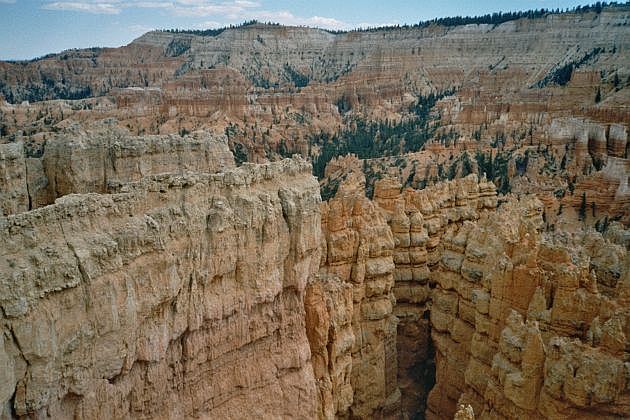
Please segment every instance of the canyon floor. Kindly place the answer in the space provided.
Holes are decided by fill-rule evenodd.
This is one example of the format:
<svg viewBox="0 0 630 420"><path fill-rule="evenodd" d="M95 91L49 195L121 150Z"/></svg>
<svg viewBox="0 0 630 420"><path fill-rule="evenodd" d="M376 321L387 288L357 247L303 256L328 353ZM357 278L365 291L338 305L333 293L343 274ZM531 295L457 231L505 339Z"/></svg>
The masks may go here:
<svg viewBox="0 0 630 420"><path fill-rule="evenodd" d="M630 418L630 6L620 4L562 12L531 12L500 19L444 20L426 24L344 32L252 22L220 31L153 31L123 47L70 50L29 61L0 63L0 419L132 418L477 419L609 419Z"/></svg>

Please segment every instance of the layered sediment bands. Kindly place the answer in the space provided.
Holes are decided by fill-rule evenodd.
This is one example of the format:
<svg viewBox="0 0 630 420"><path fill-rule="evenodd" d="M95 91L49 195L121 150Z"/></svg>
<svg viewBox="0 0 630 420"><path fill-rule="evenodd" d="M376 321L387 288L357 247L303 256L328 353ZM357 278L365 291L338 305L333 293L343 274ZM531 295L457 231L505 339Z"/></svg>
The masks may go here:
<svg viewBox="0 0 630 420"><path fill-rule="evenodd" d="M396 329L397 319L392 313L395 300L392 289L394 284L392 252L394 244L391 232L376 206L364 196L364 178L352 177L341 185L335 198L322 204L322 262L319 275L333 276L352 287L352 327L354 342L350 349L352 360L350 383L352 387L352 404L342 416L365 418L377 416L400 416L400 392L397 384Z"/></svg>
<svg viewBox="0 0 630 420"><path fill-rule="evenodd" d="M445 378L453 378L453 383L457 383L457 375L463 379L463 372L457 372L457 366L464 367L460 349L465 345L465 333L460 330L457 344L447 347L439 339L447 326L451 325L456 312L458 297L457 292L442 291L436 278L441 271L457 265L459 259L443 243L443 236L448 235L460 226L472 226L480 215L497 207L496 190L494 185L473 175L453 182L442 183L424 190L405 189L401 193L401 184L391 178L375 182L374 200L384 211L395 238L394 262L396 267L394 292L396 299L395 314L399 319L397 340L398 344L399 383L402 393L403 411L411 417L423 416L426 410L427 395L433 386L432 396L429 400L429 414L434 410L435 400L457 392L445 389ZM446 416L453 416L455 406L450 403L436 410Z"/></svg>
<svg viewBox="0 0 630 420"><path fill-rule="evenodd" d="M317 393L306 332L304 298L307 281L317 273L320 261L320 220L318 187L306 162L288 161L260 166L248 165L219 174L162 175L150 177L121 187L121 192L110 195L91 194L62 196L54 205L0 219L2 338L0 342L0 401L3 417L103 418L262 417L316 417Z"/></svg>
<svg viewBox="0 0 630 420"><path fill-rule="evenodd" d="M29 208L29 199L27 179L27 170L22 141L10 144L0 144L0 216L27 211Z"/></svg>
<svg viewBox="0 0 630 420"><path fill-rule="evenodd" d="M139 180L150 175L165 173L183 174L189 172L212 173L235 167L234 160L224 136L216 136L203 131L182 137L177 135L149 136L133 136L126 130L107 126L102 128L89 130L70 129L46 141L43 154L19 142L0 145L0 163L3 170L0 179L7 185L2 190L7 197L5 214L17 213L51 204L58 198L68 194L85 193L106 193L126 183Z"/></svg>
<svg viewBox="0 0 630 420"><path fill-rule="evenodd" d="M483 386L486 378L473 368L477 368L477 359L471 358L471 353L481 347L483 357L489 357L498 349L490 343L479 344L479 337L475 335L478 316L476 310L480 307L484 315L491 305L497 312L497 332L501 330L506 315L505 311L515 306L514 295L533 293L534 286L525 281L519 282L505 275L505 263L499 258L505 250L500 248L495 256L478 243L487 239L490 247L500 238L499 233L495 236L490 229L484 230L478 226L488 220L492 220L497 216L495 212L484 214L478 222L451 226L442 238L444 250L439 263L432 274L432 278L436 285L433 296L433 305L431 314L432 328L432 336L436 347L437 383L429 398L428 404L429 408L428 418L448 418L457 410L457 402L468 389ZM490 283L494 294L479 286L485 282ZM480 413L480 407L469 401L465 401L472 405L476 413ZM482 324L481 330L485 332L489 328L486 324ZM542 206L539 201L537 209L542 213ZM514 211L518 205L526 206L527 202L514 205ZM510 217L519 217L517 210ZM499 227L494 223L493 228Z"/></svg>
<svg viewBox="0 0 630 420"><path fill-rule="evenodd" d="M353 390L351 381L352 363L352 351L355 341L354 331L352 327L353 313L353 288L350 284L342 282L338 277L321 275L308 284L304 301L306 316L306 329L311 351L311 360L315 379L318 391L318 418L327 419L347 417L349 409L353 402Z"/></svg>
<svg viewBox="0 0 630 420"><path fill-rule="evenodd" d="M374 184L374 202L365 197L365 177L352 172L342 177L334 197L323 204L309 164L300 159L234 168L224 143L193 136L173 139L160 137L121 152L103 194L97 170L81 172L74 185L102 192L63 195L52 205L0 218L0 306L2 310L0 352L0 401L3 417L104 418L256 417L293 418L471 418L610 418L627 416L630 408L627 338L629 333L630 236L620 223L612 223L605 236L589 230L560 235L542 232L543 203L534 197L497 196L495 185L474 175L419 190L403 188L398 180L386 177ZM82 138L64 145L73 166L98 167L117 142L106 142L108 149ZM25 183L20 167L25 150L20 143L2 146L5 179ZM45 154L63 155L52 146ZM347 164L360 167L356 159L348 157ZM167 170L186 173L150 174ZM221 171L213 174L186 171Z"/></svg>
<svg viewBox="0 0 630 420"><path fill-rule="evenodd" d="M565 417L606 418L627 414L629 409L625 366L628 318L627 288L630 265L624 235L610 235L619 245L604 239L596 232L583 232L561 240L542 234L542 203L536 199L510 197L497 209L496 189L493 184L470 177L441 184L422 190L402 189L398 180L384 179L375 183L373 200L381 208L394 236L395 314L399 319L397 347L402 411L410 417L424 415L428 418L452 419L461 403L466 407L459 415L469 413L468 406L481 418L554 418Z"/></svg>
<svg viewBox="0 0 630 420"><path fill-rule="evenodd" d="M149 175L164 173L184 173L189 172L212 173L235 167L233 156L227 145L227 139L223 136L218 137L205 132L199 132L183 137L177 135L163 136L132 136L124 130L113 128L80 133L72 133L54 138L46 143L46 149L42 159L51 192L57 197L72 193L80 193L93 192L106 193L110 187L141 179Z"/></svg>
<svg viewBox="0 0 630 420"><path fill-rule="evenodd" d="M256 24L234 29L228 29L216 36L203 36L150 31L127 46L116 49L84 50L71 51L29 62L1 63L4 96L13 103L28 100L102 95L117 87L161 87L195 71L228 67L237 71L260 89L296 86L294 75L301 74L309 84L341 82L332 89L337 94L346 92L356 104L378 102L379 90L388 100L400 95L401 89L412 88L420 90L430 85L445 86L463 85L468 77L499 87L512 86L516 77L520 87L532 86L565 60L578 61L595 48L600 47L600 54L609 56L611 64L623 63L628 39L623 30L627 8L605 8L599 13L574 13L556 14L530 19L525 18L494 25L429 26L333 34L317 29ZM599 80L599 72L587 71L591 62L587 62L576 76L576 89ZM456 51L460 54L444 56L444 51ZM210 90L210 95L220 95L220 90ZM606 49L614 45L618 47L613 51Z"/></svg>
<svg viewBox="0 0 630 420"><path fill-rule="evenodd" d="M451 418L458 401L471 405L481 418L553 418L577 416L583 418L606 418L628 414L628 390L626 380L625 353L617 343L626 342L628 269L627 251L593 233L563 244L550 241L540 235L542 204L535 199L509 200L495 212L482 215L475 224L466 223L446 233L443 238L444 251L438 269L430 275L436 281L431 312L432 336L436 350L437 382L429 397L429 418ZM611 288L607 285L609 277L591 270L602 255L606 255L612 268L619 259L625 260L625 268L615 270L622 279ZM608 323L607 339L596 339L603 323ZM593 253L593 241L601 247L601 252Z"/></svg>

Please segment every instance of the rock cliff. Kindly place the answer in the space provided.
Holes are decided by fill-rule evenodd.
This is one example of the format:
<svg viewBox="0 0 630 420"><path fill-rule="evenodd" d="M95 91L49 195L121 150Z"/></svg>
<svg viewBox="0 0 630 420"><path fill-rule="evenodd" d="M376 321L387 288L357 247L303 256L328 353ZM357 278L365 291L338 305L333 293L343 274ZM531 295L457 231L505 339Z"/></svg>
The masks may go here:
<svg viewBox="0 0 630 420"><path fill-rule="evenodd" d="M577 222L592 226L619 219L628 225L628 131L630 91L628 19L627 4L572 12L532 14L497 24L439 24L332 33L317 29L255 24L208 33L149 32L122 48L67 51L29 62L0 63L0 90L7 102L0 100L0 142L19 141L42 152L58 131L115 117L118 126L136 136L190 133L201 129L226 135L237 162L268 162L297 153L312 159L320 179L329 160L354 152L365 170L368 195L372 195L375 178L398 171L403 185L418 188L474 173L485 174L502 193L536 193L545 205L545 219L550 228L573 229ZM34 167L26 172L37 192L48 180L40 175L38 153L26 155ZM55 195L47 191L31 199L30 208L53 202ZM324 199L333 196L340 177L329 187L324 184ZM26 206L23 193L13 206Z"/></svg>
<svg viewBox="0 0 630 420"><path fill-rule="evenodd" d="M151 32L122 48L74 50L27 62L0 64L0 216L0 418L427 418L431 419L630 418L630 258L629 61L628 4L572 12L532 15L497 24L436 24L334 33L316 29L253 24L204 35L193 33Z"/></svg>
<svg viewBox="0 0 630 420"><path fill-rule="evenodd" d="M544 231L543 204L534 197L497 197L495 185L473 175L420 190L405 188L393 177L375 182L373 202L365 197L365 178L356 172L343 179L333 199L320 204L319 189L307 163L299 159L261 165L248 164L214 173L157 174L110 184L107 191L64 195L48 206L0 218L2 338L0 395L4 417L218 417L383 418L476 416L480 418L614 417L628 414L627 354L629 239L621 225L614 223L605 237L591 230L561 235ZM86 159L100 160L101 154L85 153Z"/></svg>
<svg viewBox="0 0 630 420"><path fill-rule="evenodd" d="M354 339L353 345L347 350L352 362L349 378L353 393L351 403L347 415L351 418L388 417L400 412L400 393L397 383L396 331L397 319L393 313L395 298L393 293L394 279L394 266L392 258L394 243L392 234L385 220L375 205L365 197L361 177L352 177L341 186L335 198L322 204L322 263L319 273L327 278L333 278L351 286L352 306L348 315Z"/></svg>
<svg viewBox="0 0 630 420"><path fill-rule="evenodd" d="M104 418L143 417L179 418L183 417L234 418L249 416L314 418L317 408L316 390L305 326L304 296L308 280L317 273L319 265L320 216L318 186L310 174L310 165L299 161L286 161L274 164L242 167L217 174L164 175L148 177L123 187L112 195L88 194L63 196L54 205L0 219L2 335L0 397L4 417Z"/></svg>
<svg viewBox="0 0 630 420"><path fill-rule="evenodd" d="M607 240L593 230L566 236L544 233L543 204L534 197L509 197L497 207L496 189L492 183L471 176L422 190L402 189L398 181L388 178L375 182L374 203L382 216L372 217L371 229L388 222L394 242L386 262L394 265L392 290L395 300L392 312L398 320L396 335L397 384L401 397L392 415L423 416L446 419L455 416L459 404L465 404L461 416L471 411L481 418L563 418L572 416L610 418L628 413L628 386L625 380L627 305L625 297L630 264L623 235ZM360 176L351 175L340 186L336 196L327 205L344 200L347 204L355 203L348 189L363 191ZM352 215L346 212L341 232L350 232L357 226L355 205ZM603 324L607 324L606 341L601 338ZM373 393L373 401L387 401ZM332 229L323 222L324 231Z"/></svg>
<svg viewBox="0 0 630 420"><path fill-rule="evenodd" d="M198 132L182 137L177 135L149 136L133 136L126 130L111 126L111 122L103 126L87 130L75 126L49 138L44 145L17 143L0 144L0 159L2 170L3 194L12 199L6 201L5 215L17 213L51 204L59 197L70 194L85 193L107 193L123 184L154 174L199 172L212 173L235 167L234 160L224 136L215 136L205 132Z"/></svg>

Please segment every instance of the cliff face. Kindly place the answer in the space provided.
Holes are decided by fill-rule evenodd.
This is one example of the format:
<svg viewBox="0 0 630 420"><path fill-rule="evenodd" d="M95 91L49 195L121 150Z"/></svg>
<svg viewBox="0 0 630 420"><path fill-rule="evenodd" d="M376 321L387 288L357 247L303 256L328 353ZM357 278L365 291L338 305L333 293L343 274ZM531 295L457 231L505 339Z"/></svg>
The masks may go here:
<svg viewBox="0 0 630 420"><path fill-rule="evenodd" d="M213 173L235 167L234 160L224 136L215 136L205 132L198 132L183 137L175 135L165 136L132 136L128 131L109 126L85 131L75 127L52 137L46 141L43 152L22 142L0 144L0 159L2 172L3 192L7 197L4 211L5 215L17 213L51 204L58 198L68 194L87 193L107 193L126 183L139 180L149 175L165 173L186 173L190 172Z"/></svg>
<svg viewBox="0 0 630 420"><path fill-rule="evenodd" d="M363 418L378 416L390 416L400 412L400 394L397 384L396 330L397 320L393 313L395 301L393 293L394 277L394 266L392 256L394 245L392 234L376 206L365 197L361 184L364 180L353 178L343 185L334 199L322 204L322 263L319 274L324 278L332 278L351 286L352 305L348 309L354 341L346 351L351 358L351 370L346 374L353 393L350 406L337 414ZM340 339L334 338L334 344Z"/></svg>
<svg viewBox="0 0 630 420"><path fill-rule="evenodd" d="M54 205L1 219L1 284L2 330L0 397L4 416L51 416L57 418L186 417L202 415L211 418L257 415L313 417L317 410L316 391L305 326L304 295L307 282L318 270L320 226L318 187L306 163L289 161L262 166L249 166L219 174L166 175L146 178L111 195L86 194L62 197Z"/></svg>
<svg viewBox="0 0 630 420"><path fill-rule="evenodd" d="M495 213L478 221L477 226L457 231L445 238L445 246L453 250L461 265L450 267L442 266L435 277L438 283L436 290L457 296L446 323L435 326L433 337L437 347L442 347L447 360L452 353L460 354L460 374L438 376L438 387L433 390L429 400L430 411L437 417L445 412L455 412L455 397L470 404L481 417L531 418L535 417L552 418L571 416L590 418L613 417L627 412L627 387L623 365L624 356L612 342L626 342L624 327L627 321L626 280L616 283L612 291L603 287L607 282L606 277L591 271L595 258L578 242L589 243L593 235L560 245L540 236L542 204L536 201L507 202ZM623 255L627 260L627 252L616 245L598 240L604 254ZM599 329L603 318L609 324L607 341L594 339L593 331ZM445 399L439 389L440 381L447 392L450 386L457 390L449 399ZM627 280L627 267L617 273ZM438 320L440 313L434 305L433 312ZM613 331L610 327L614 324L619 328Z"/></svg>
<svg viewBox="0 0 630 420"><path fill-rule="evenodd" d="M628 387L625 375L627 308L628 254L621 235L611 242L594 232L561 237L543 233L543 204L535 198L509 198L497 208L496 188L490 183L471 176L422 190L404 189L393 179L377 180L374 190L374 204L382 215L371 218L370 229L379 229L384 220L390 227L394 243L383 264L394 266L392 292L395 298L392 312L396 319L397 386L401 397L390 413L431 418L453 418L460 403L482 418L554 418L572 416L590 418L615 417L628 412ZM329 205L344 203L353 213L338 211L345 221L332 228L323 222L324 230L349 233L364 226L355 216L365 212L365 204L358 206L352 195L364 188L353 174L341 186ZM374 393L371 400L385 407L390 401ZM353 382L353 391L361 393L361 382ZM345 260L361 261L360 251ZM364 361L369 352L351 355ZM385 386L388 377L374 377ZM361 249L346 245L345 250Z"/></svg>
<svg viewBox="0 0 630 420"><path fill-rule="evenodd" d="M442 86L463 85L467 77L488 78L495 85L515 83L505 75L511 74L519 77L519 83L530 85L540 80L563 59L579 59L596 47L627 46L628 39L622 28L626 18L624 8L606 9L599 13L549 15L541 18L515 20L496 25L431 26L424 28L401 28L388 31L371 31L334 34L316 29L257 24L225 31L215 36L158 32L147 33L127 46L116 49L99 49L70 51L30 62L3 63L2 94L12 103L30 100L55 99L80 95L82 89L89 89L86 96L100 96L117 87L161 87L185 75L199 70L226 67L236 70L254 86L266 89L273 87L302 87L310 83L328 83L338 81L355 105L364 100L378 102L378 95L370 85L373 80L378 80L378 86L388 98L401 92L401 84L423 88L434 82ZM622 52L612 54L612 61L623 62ZM406 73L420 67L425 71L417 75ZM444 59L444 50L460 52ZM583 77L582 84L588 81L588 77Z"/></svg>
<svg viewBox="0 0 630 420"><path fill-rule="evenodd" d="M212 37L186 33L150 32L122 48L72 51L25 63L0 63L0 89L8 103L0 100L0 142L18 140L42 150L57 131L110 118L134 135L184 134L200 130L225 133L237 160L264 163L297 153L312 158L319 177L330 159L353 152L362 158L369 195L377 175L399 171L402 185L420 188L473 172L494 182L501 193L536 193L543 202L549 228L573 229L577 218L591 226L614 218L628 224L628 128L630 95L628 5L571 13L554 13L493 24L389 28L334 34L315 29L256 24L226 30ZM45 184L38 161L31 161L35 167L26 174L36 184ZM46 192L43 197L31 197L31 208L52 202L56 195ZM52 100L19 104L23 99L86 98L73 100ZM437 94L441 100L428 100L429 94ZM25 206L25 200L18 198L16 206ZM581 211L583 200L590 211Z"/></svg>
<svg viewBox="0 0 630 420"><path fill-rule="evenodd" d="M149 175L135 181L110 183L107 193L70 194L59 197L53 205L1 218L0 301L3 335L0 350L0 397L4 417L225 417L356 418L418 416L452 418L461 404L460 414L505 418L612 417L628 413L627 350L629 257L627 231L614 224L605 237L593 231L553 236L542 232L542 203L534 198L504 197L498 207L495 185L473 175L422 190L404 189L391 177L376 182L373 202L365 197L365 179L350 173L331 200L320 204L318 185L304 160L286 160L279 163L226 168L222 172Z"/></svg>
<svg viewBox="0 0 630 420"><path fill-rule="evenodd" d="M442 267L455 267L461 263L454 251L445 245L443 238L450 235L461 226L465 230L470 229L479 217L496 207L496 191L493 185L485 181L479 182L476 177L471 176L454 182L440 184L424 190L407 189L401 192L401 185L390 178L376 182L373 200L384 210L395 237L394 263L396 281L394 291L396 302L394 312L400 321L398 331L399 379L403 397L403 410L411 416L422 416L427 409L427 393L432 389L427 414L435 412L451 417L454 413L451 404L435 407L436 395L440 399L457 401L457 388L448 388L457 384L465 363L461 354L462 342L466 336L466 323L459 321L457 341L446 347L441 333L453 325L459 299L457 291L439 288L440 278L445 284L453 281L451 274L441 272Z"/></svg>
<svg viewBox="0 0 630 420"><path fill-rule="evenodd" d="M224 31L215 37L153 31L123 48L72 51L26 63L0 63L0 123L0 413L2 418L394 418L606 418L629 417L630 247L628 104L630 100L628 6L614 6L595 12L553 14L489 25L407 27L334 34L319 30L256 24ZM264 163L297 153L312 158L313 167L300 158ZM19 105L16 101L67 98ZM310 171L323 176L318 186Z"/></svg>
<svg viewBox="0 0 630 420"><path fill-rule="evenodd" d="M0 189L1 210L3 215L17 213L29 210L29 196L27 182L27 173L24 152L24 148L21 142L16 143L0 144Z"/></svg>

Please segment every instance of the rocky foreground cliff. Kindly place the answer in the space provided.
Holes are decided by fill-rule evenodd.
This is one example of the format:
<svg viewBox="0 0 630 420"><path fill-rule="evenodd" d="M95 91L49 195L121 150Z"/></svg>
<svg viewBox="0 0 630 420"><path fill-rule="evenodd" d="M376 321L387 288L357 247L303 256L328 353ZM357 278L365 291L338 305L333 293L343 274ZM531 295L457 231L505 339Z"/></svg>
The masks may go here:
<svg viewBox="0 0 630 420"><path fill-rule="evenodd" d="M315 385L306 330L303 299L307 283L318 271L320 226L318 186L305 162L286 161L278 164L245 167L215 174L199 173L154 176L127 184L114 194L65 195L53 205L2 219L2 289L3 329L1 397L4 417L101 418L147 417L178 418L200 415L215 418L255 416L314 417L316 413Z"/></svg>
<svg viewBox="0 0 630 420"><path fill-rule="evenodd" d="M615 223L604 236L593 231L551 236L543 231L542 203L533 197L497 197L495 185L474 175L421 190L402 187L394 177L376 182L373 201L365 197L363 176L356 172L340 185L335 197L323 204L309 164L300 159L234 168L225 141L207 139L215 155L227 158L211 167L181 165L133 178L124 169L131 158L121 158L105 191L100 184L74 182L85 173L67 171L65 184L86 186L56 197L54 204L0 218L0 305L2 312L0 359L0 400L3 418L178 418L185 417L218 418L268 417L279 418L453 418L460 404L479 418L611 418L629 415L628 355L630 266L628 232ZM113 140L94 153L87 142L66 142L64 147L92 168L119 148ZM156 139L136 140L134 159L151 162ZM178 151L200 146L193 136L179 139Z"/></svg>

